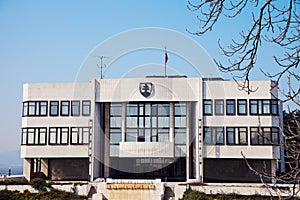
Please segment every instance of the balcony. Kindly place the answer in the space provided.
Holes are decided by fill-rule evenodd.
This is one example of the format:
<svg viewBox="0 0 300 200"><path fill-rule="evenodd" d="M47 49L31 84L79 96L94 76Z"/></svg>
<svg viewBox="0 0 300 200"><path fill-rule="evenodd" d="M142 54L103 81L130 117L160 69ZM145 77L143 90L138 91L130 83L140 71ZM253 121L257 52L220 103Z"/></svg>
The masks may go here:
<svg viewBox="0 0 300 200"><path fill-rule="evenodd" d="M260 159L280 159L280 147L278 146L242 146L238 145L234 146L234 145L230 146L216 145L204 145L203 150L203 157L206 158L242 158L241 152L247 157L245 158Z"/></svg>
<svg viewBox="0 0 300 200"><path fill-rule="evenodd" d="M119 157L174 157L174 143L168 142L121 142L119 146Z"/></svg>

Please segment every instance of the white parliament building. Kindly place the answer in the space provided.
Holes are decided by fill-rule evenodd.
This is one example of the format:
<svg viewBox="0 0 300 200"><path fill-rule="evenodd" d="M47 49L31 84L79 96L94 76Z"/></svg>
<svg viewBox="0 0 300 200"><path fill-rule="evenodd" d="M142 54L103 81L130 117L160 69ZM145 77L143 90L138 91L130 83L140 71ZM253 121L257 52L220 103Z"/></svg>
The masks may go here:
<svg viewBox="0 0 300 200"><path fill-rule="evenodd" d="M92 181L99 178L126 179L160 179L164 181L189 181L193 180L207 182L260 182L260 178L247 167L243 154L250 165L256 170L272 174L279 173L283 170L282 127L282 105L278 100L278 90L273 81L251 81L252 86L257 90L249 94L239 89L235 81L229 81L218 78L189 78L185 76L151 76L143 78L102 79L95 79L85 83L34 83L24 84L23 91L23 104L21 146L21 156L24 160L24 175L29 180L41 174L49 180L84 181Z"/></svg>

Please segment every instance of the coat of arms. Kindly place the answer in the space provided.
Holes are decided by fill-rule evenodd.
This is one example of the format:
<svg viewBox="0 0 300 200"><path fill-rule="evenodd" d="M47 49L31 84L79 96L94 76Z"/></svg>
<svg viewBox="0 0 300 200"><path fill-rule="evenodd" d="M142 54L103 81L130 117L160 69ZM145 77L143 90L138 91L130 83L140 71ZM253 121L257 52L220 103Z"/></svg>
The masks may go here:
<svg viewBox="0 0 300 200"><path fill-rule="evenodd" d="M141 94L145 97L149 97L151 95L153 91L153 87L152 83L148 83L150 82L146 83L140 83L139 89Z"/></svg>

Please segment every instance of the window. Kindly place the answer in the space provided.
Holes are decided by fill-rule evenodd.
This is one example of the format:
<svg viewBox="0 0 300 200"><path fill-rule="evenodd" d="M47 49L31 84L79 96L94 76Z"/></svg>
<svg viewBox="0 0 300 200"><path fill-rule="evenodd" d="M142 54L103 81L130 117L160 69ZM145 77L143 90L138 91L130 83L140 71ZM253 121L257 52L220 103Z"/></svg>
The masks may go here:
<svg viewBox="0 0 300 200"><path fill-rule="evenodd" d="M203 102L203 108L204 106L203 113L205 115L212 115L212 100L208 99L204 99Z"/></svg>
<svg viewBox="0 0 300 200"><path fill-rule="evenodd" d="M205 144L216 145L220 145L224 144L224 128L222 127L204 127L204 142Z"/></svg>
<svg viewBox="0 0 300 200"><path fill-rule="evenodd" d="M118 129L110 129L110 144L118 145L121 141L122 137L121 139L121 129L117 128Z"/></svg>
<svg viewBox="0 0 300 200"><path fill-rule="evenodd" d="M137 129L127 129L126 136L125 140L127 141L125 142L136 142L137 140Z"/></svg>
<svg viewBox="0 0 300 200"><path fill-rule="evenodd" d="M226 115L235 115L235 100L233 99L227 99L226 102Z"/></svg>
<svg viewBox="0 0 300 200"><path fill-rule="evenodd" d="M80 114L80 101L72 101L71 104L71 115L74 116L79 116Z"/></svg>
<svg viewBox="0 0 300 200"><path fill-rule="evenodd" d="M250 101L250 114L253 115L263 114L266 115L278 115L278 101L273 99L269 99L257 100L253 99L251 100Z"/></svg>
<svg viewBox="0 0 300 200"><path fill-rule="evenodd" d="M121 132L122 126L122 104L120 103L111 103L110 106L110 145L119 145L122 139L122 130Z"/></svg>
<svg viewBox="0 0 300 200"><path fill-rule="evenodd" d="M59 114L59 102L57 101L50 101L50 116L58 116Z"/></svg>
<svg viewBox="0 0 300 200"><path fill-rule="evenodd" d="M24 102L23 105L23 116L47 116L47 101L31 101L27 102Z"/></svg>
<svg viewBox="0 0 300 200"><path fill-rule="evenodd" d="M87 100L83 101L82 102L82 115L85 116L90 116L91 110L91 101Z"/></svg>
<svg viewBox="0 0 300 200"><path fill-rule="evenodd" d="M47 130L46 128L23 128L22 131L22 145L44 145L46 144Z"/></svg>
<svg viewBox="0 0 300 200"><path fill-rule="evenodd" d="M71 144L88 144L89 142L90 128L88 127L72 127L71 130Z"/></svg>
<svg viewBox="0 0 300 200"><path fill-rule="evenodd" d="M270 145L279 144L279 129L276 127L252 127L250 128L251 140L251 144L254 145Z"/></svg>
<svg viewBox="0 0 300 200"><path fill-rule="evenodd" d="M36 115L36 111L35 106L36 108L36 102L29 102L29 105L28 116L35 116Z"/></svg>
<svg viewBox="0 0 300 200"><path fill-rule="evenodd" d="M262 112L264 114L270 114L270 100L262 100L262 109L263 107Z"/></svg>
<svg viewBox="0 0 300 200"><path fill-rule="evenodd" d="M174 103L174 124L175 128L185 128L186 126L186 103Z"/></svg>
<svg viewBox="0 0 300 200"><path fill-rule="evenodd" d="M67 127L50 127L49 130L49 145L68 145L69 141L69 128Z"/></svg>
<svg viewBox="0 0 300 200"><path fill-rule="evenodd" d="M248 143L247 128L245 127L239 127L241 128L237 128L239 138L238 136L238 144L243 145L247 145Z"/></svg>
<svg viewBox="0 0 300 200"><path fill-rule="evenodd" d="M162 103L163 104L153 103L155 104L145 103L128 103L126 106L126 135L125 140L128 142L150 142L165 141L169 141L170 113L170 105ZM185 110L179 106L176 110L176 112L179 112L177 123L181 123L181 126L185 127L185 121L180 114L184 114Z"/></svg>
<svg viewBox="0 0 300 200"><path fill-rule="evenodd" d="M22 134L21 143L22 145L26 145L27 143L27 128L23 128L22 130Z"/></svg>
<svg viewBox="0 0 300 200"><path fill-rule="evenodd" d="M69 108L70 102L68 101L61 101L61 116L69 116Z"/></svg>
<svg viewBox="0 0 300 200"><path fill-rule="evenodd" d="M224 100L215 100L215 114L218 115L223 115L224 113Z"/></svg>
<svg viewBox="0 0 300 200"><path fill-rule="evenodd" d="M111 103L110 106L110 116L121 116L122 114L122 104L120 103Z"/></svg>
<svg viewBox="0 0 300 200"><path fill-rule="evenodd" d="M177 116L186 116L186 104L184 103L174 103L174 115Z"/></svg>
<svg viewBox="0 0 300 200"><path fill-rule="evenodd" d="M237 109L238 115L247 115L247 100L243 99L239 99L238 101L237 99Z"/></svg>
<svg viewBox="0 0 300 200"><path fill-rule="evenodd" d="M175 129L175 145L178 144L186 144L186 129L178 128L180 129Z"/></svg>
<svg viewBox="0 0 300 200"><path fill-rule="evenodd" d="M236 144L236 139L235 128L231 127L227 127L226 130L227 141L227 145L231 145Z"/></svg>
<svg viewBox="0 0 300 200"><path fill-rule="evenodd" d="M279 144L280 140L279 142L279 128L275 127L272 127L271 130L271 140L272 144Z"/></svg>
<svg viewBox="0 0 300 200"><path fill-rule="evenodd" d="M250 114L253 115L258 114L258 101L256 100L250 100Z"/></svg>
<svg viewBox="0 0 300 200"><path fill-rule="evenodd" d="M43 116L47 116L47 102L45 101L41 102L37 102L38 104L37 108L38 106L38 115Z"/></svg>
<svg viewBox="0 0 300 200"><path fill-rule="evenodd" d="M229 145L248 145L247 127L226 127L226 144Z"/></svg>
<svg viewBox="0 0 300 200"><path fill-rule="evenodd" d="M23 102L23 109L22 116L28 116L28 102Z"/></svg>
<svg viewBox="0 0 300 200"><path fill-rule="evenodd" d="M174 143L175 157L185 157L186 155L186 128L176 128L175 126L175 132Z"/></svg>
<svg viewBox="0 0 300 200"><path fill-rule="evenodd" d="M278 115L279 111L278 113L278 100L274 99L271 99L271 114L276 115Z"/></svg>
<svg viewBox="0 0 300 200"><path fill-rule="evenodd" d="M169 140L169 129L165 128L161 129L158 129L157 132L157 141L160 142L168 142Z"/></svg>
<svg viewBox="0 0 300 200"><path fill-rule="evenodd" d="M33 165L36 166L34 168L34 172L41 172L41 159L39 158L35 158L34 161Z"/></svg>

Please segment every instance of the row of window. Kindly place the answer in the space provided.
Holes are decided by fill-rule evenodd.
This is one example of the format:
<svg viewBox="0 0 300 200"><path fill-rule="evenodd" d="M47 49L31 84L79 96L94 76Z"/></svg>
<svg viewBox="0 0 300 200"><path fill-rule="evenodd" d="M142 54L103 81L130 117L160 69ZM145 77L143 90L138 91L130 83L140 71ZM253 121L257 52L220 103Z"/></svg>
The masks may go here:
<svg viewBox="0 0 300 200"><path fill-rule="evenodd" d="M88 127L49 127L48 130L48 135L47 132L47 128L45 127L33 127L29 128L23 128L22 131L22 139L21 144L24 145L48 145L62 145L79 145L88 144L89 142L89 138L90 128Z"/></svg>
<svg viewBox="0 0 300 200"><path fill-rule="evenodd" d="M248 127L225 127L227 128L221 127L204 127L204 144L215 145L248 145ZM279 128L277 127L250 127L250 144L253 145L274 145L279 144Z"/></svg>
<svg viewBox="0 0 300 200"><path fill-rule="evenodd" d="M48 102L49 104L49 116L80 116L80 114L83 116L89 116L91 112L91 102L90 100L78 101L80 100L75 100L73 101L49 101L51 102L45 101L29 101L23 102L23 111L22 116L48 116Z"/></svg>
<svg viewBox="0 0 300 200"><path fill-rule="evenodd" d="M164 142L169 141L170 115L170 104L166 103L127 103L126 106L126 113L123 113L126 117L126 124L125 122L126 133L125 142ZM121 139L122 119L122 104L118 103L111 103L110 106L110 126L111 144L118 144ZM174 103L174 128L182 131L177 131L175 134L181 135L178 133L180 132L185 135L186 123L186 103Z"/></svg>
<svg viewBox="0 0 300 200"><path fill-rule="evenodd" d="M216 100L208 99L204 99L203 102L203 114L206 115L213 115L211 114L220 115L237 115L235 114L242 115L247 115L248 113L248 105L247 107L248 101L245 99L225 99L227 100L221 99L214 99ZM250 115L278 115L278 100L274 99L250 99L249 102L249 111Z"/></svg>

